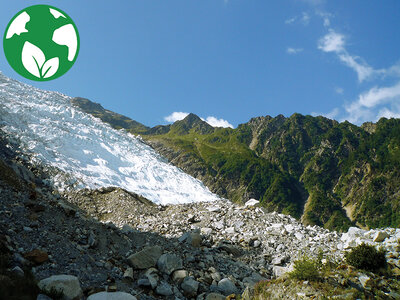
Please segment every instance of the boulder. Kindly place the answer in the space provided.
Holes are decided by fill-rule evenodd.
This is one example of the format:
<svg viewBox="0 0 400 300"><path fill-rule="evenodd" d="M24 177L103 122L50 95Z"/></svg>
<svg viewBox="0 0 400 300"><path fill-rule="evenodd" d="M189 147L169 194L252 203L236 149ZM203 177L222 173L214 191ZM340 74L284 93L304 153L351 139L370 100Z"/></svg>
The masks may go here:
<svg viewBox="0 0 400 300"><path fill-rule="evenodd" d="M188 272L185 270L177 270L173 272L172 276L172 280L175 282L181 283L182 282L184 278L188 276Z"/></svg>
<svg viewBox="0 0 400 300"><path fill-rule="evenodd" d="M157 246L149 246L138 252L131 255L127 258L128 263L134 268L137 269L146 269L155 266L158 260L162 254L162 250L161 247Z"/></svg>
<svg viewBox="0 0 400 300"><path fill-rule="evenodd" d="M82 295L82 290L78 278L74 276L70 275L54 275L40 281L38 284L39 287L42 291L49 292L53 289L63 294L63 300L72 300L78 298Z"/></svg>
<svg viewBox="0 0 400 300"><path fill-rule="evenodd" d="M197 294L197 293L199 286L199 282L198 282L191 277L186 277L183 281L181 285L181 287L183 291L185 296L189 298L195 297Z"/></svg>
<svg viewBox="0 0 400 300"><path fill-rule="evenodd" d="M162 281L157 287L156 289L156 293L163 296L169 296L173 295L172 287L166 282Z"/></svg>
<svg viewBox="0 0 400 300"><path fill-rule="evenodd" d="M251 207L259 204L261 202L255 199L251 199L249 200L245 203L245 207Z"/></svg>
<svg viewBox="0 0 400 300"><path fill-rule="evenodd" d="M218 282L218 288L221 292L223 294L226 296L230 295L231 294L235 294L239 291L238 290L235 285L231 280L227 278L224 278Z"/></svg>
<svg viewBox="0 0 400 300"><path fill-rule="evenodd" d="M24 257L28 260L35 263L36 264L41 264L47 261L48 260L48 256L47 252L44 251L39 249L35 249L35 250L28 252L24 254Z"/></svg>
<svg viewBox="0 0 400 300"><path fill-rule="evenodd" d="M389 238L389 234L385 233L387 232L378 231L374 236L373 241L376 242L383 242L388 236Z"/></svg>
<svg viewBox="0 0 400 300"><path fill-rule="evenodd" d="M168 275L169 275L174 271L180 269L182 269L183 265L182 260L181 258L174 254L167 253L160 256L157 262L157 266L160 271Z"/></svg>
<svg viewBox="0 0 400 300"><path fill-rule="evenodd" d="M280 266L273 266L273 276L276 278L278 278L289 272L290 270L289 268Z"/></svg>
<svg viewBox="0 0 400 300"><path fill-rule="evenodd" d="M115 292L111 293L105 292L98 292L100 293L93 294L88 297L87 300L136 300L138 299L134 296L130 294L123 292Z"/></svg>

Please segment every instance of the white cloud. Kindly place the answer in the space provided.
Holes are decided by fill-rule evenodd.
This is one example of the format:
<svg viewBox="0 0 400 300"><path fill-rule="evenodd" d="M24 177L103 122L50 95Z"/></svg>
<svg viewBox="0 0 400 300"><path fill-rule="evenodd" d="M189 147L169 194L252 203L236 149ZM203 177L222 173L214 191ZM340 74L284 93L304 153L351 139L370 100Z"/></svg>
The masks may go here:
<svg viewBox="0 0 400 300"><path fill-rule="evenodd" d="M332 30L328 33L328 34L321 38L318 43L318 48L323 51L326 52L334 52L339 53L344 51L345 40L344 39L344 35L337 33Z"/></svg>
<svg viewBox="0 0 400 300"><path fill-rule="evenodd" d="M221 119L219 119L213 116L209 116L206 118L201 118L202 120L206 122L210 125L214 127L222 127L226 128L227 127L234 128L232 124L230 124L227 120ZM174 112L169 115L165 117L164 116L164 120L170 123L171 123L184 119L190 113L182 112Z"/></svg>
<svg viewBox="0 0 400 300"><path fill-rule="evenodd" d="M177 121L180 120L184 119L189 113L183 112L173 112L173 113L165 117L164 118L165 121L172 123Z"/></svg>
<svg viewBox="0 0 400 300"><path fill-rule="evenodd" d="M358 101L359 104L368 108L370 108L390 100L395 99L400 100L400 81L399 83L391 87L385 87L381 88L375 87L371 89L367 92L360 95Z"/></svg>
<svg viewBox="0 0 400 300"><path fill-rule="evenodd" d="M301 48L296 48L288 47L286 51L288 54L296 54L303 51L303 49Z"/></svg>
<svg viewBox="0 0 400 300"><path fill-rule="evenodd" d="M217 118L212 116L208 116L205 120L203 119L205 121L210 125L214 127L221 127L228 128L226 127L234 128L232 124L231 124L227 121L223 119L217 119Z"/></svg>
<svg viewBox="0 0 400 300"><path fill-rule="evenodd" d="M352 56L347 53L348 52L343 52L343 53L339 55L339 59L352 69L357 73L358 79L361 82L375 74L380 72L381 71L376 71L371 67L365 63L362 59L356 56Z"/></svg>
<svg viewBox="0 0 400 300"><path fill-rule="evenodd" d="M327 12L321 11L316 11L316 15L322 18L323 22L323 26L329 28L331 24L331 23L330 19L334 16L332 14Z"/></svg>
<svg viewBox="0 0 400 300"><path fill-rule="evenodd" d="M400 107L398 106L394 108L396 109L394 110L390 110L387 108L386 107L380 110L377 116L377 118L378 120L383 117L386 118L400 118Z"/></svg>
<svg viewBox="0 0 400 300"><path fill-rule="evenodd" d="M393 86L387 87L375 87L359 95L357 100L345 106L346 115L342 120L347 120L352 123L359 124L368 121L377 121L381 117L398 117L400 114L400 82L399 82Z"/></svg>
<svg viewBox="0 0 400 300"><path fill-rule="evenodd" d="M308 13L304 12L302 14L301 21L304 25L308 25L310 20L310 15L309 17Z"/></svg>
<svg viewBox="0 0 400 300"><path fill-rule="evenodd" d="M343 94L344 93L344 89L340 87L336 87L335 90L336 93L339 94Z"/></svg>
<svg viewBox="0 0 400 300"><path fill-rule="evenodd" d="M332 30L330 32L320 39L318 43L318 48L325 52L333 52L337 54L339 59L346 65L355 71L357 74L359 82L361 82L372 77L373 75L384 74L386 70L375 70L365 62L361 58L357 56L353 56L348 53L345 48L345 36ZM396 69L392 70L396 72Z"/></svg>
<svg viewBox="0 0 400 300"><path fill-rule="evenodd" d="M328 113L324 113L312 112L311 115L314 116L323 116L329 119L333 119L338 116L339 112L340 112L339 108L334 108L333 110Z"/></svg>
<svg viewBox="0 0 400 300"><path fill-rule="evenodd" d="M298 17L295 17L285 20L285 24L291 24L295 22L297 18Z"/></svg>
<svg viewBox="0 0 400 300"><path fill-rule="evenodd" d="M303 24L305 26L307 26L309 23L311 17L310 16L307 12L301 12L303 13L299 16L296 16L285 20L285 24L289 24L288 25L292 24L296 22Z"/></svg>

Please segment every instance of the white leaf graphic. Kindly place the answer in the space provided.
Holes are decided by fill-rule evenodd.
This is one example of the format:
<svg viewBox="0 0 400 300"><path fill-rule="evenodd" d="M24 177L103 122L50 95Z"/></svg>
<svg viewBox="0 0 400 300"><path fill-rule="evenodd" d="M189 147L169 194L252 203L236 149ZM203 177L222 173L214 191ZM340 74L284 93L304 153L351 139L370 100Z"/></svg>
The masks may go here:
<svg viewBox="0 0 400 300"><path fill-rule="evenodd" d="M55 57L45 62L44 66L43 64L42 73L41 71L43 78L48 78L54 75L57 71L59 67L59 58L57 57Z"/></svg>
<svg viewBox="0 0 400 300"><path fill-rule="evenodd" d="M41 49L31 43L30 42L26 41L23 47L22 54L22 62L27 71L28 71L33 75L39 78L41 78L41 76L40 71L45 61L45 56Z"/></svg>

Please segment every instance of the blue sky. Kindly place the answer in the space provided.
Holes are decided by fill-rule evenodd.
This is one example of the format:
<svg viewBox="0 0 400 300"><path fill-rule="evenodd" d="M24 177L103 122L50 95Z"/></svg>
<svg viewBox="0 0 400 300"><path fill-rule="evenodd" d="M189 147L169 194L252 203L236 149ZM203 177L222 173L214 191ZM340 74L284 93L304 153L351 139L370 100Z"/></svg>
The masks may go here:
<svg viewBox="0 0 400 300"><path fill-rule="evenodd" d="M375 121L381 117L400 117L400 0L375 1L355 0L278 0L274 1L254 0L184 0L142 1L58 0L56 6L69 14L74 20L79 30L81 41L80 53L74 67L61 78L48 82L32 82L21 77L9 67L3 52L0 53L0 69L5 75L44 89L59 91L68 95L85 97L100 103L106 108L126 115L149 126L167 123L183 117L185 113L192 112L207 120L213 125L236 126L256 116L281 114L288 116L296 112L304 114L323 115L342 121L347 120L356 124L368 121ZM20 9L35 4L56 5L54 1L19 1L0 1L0 30L3 34L9 21Z"/></svg>

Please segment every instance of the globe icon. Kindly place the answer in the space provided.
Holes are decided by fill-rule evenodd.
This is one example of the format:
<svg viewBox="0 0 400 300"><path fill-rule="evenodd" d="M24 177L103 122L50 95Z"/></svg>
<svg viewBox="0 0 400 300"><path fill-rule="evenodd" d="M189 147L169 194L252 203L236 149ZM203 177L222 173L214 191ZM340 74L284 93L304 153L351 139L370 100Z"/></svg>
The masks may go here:
<svg viewBox="0 0 400 300"><path fill-rule="evenodd" d="M46 81L55 79L66 73L76 61L79 50L79 35L76 26L70 17L66 13L59 9L48 5L35 5L26 8L17 13L9 23L4 34L3 43L4 52L9 63L14 70L22 76L28 79L38 81Z"/></svg>

